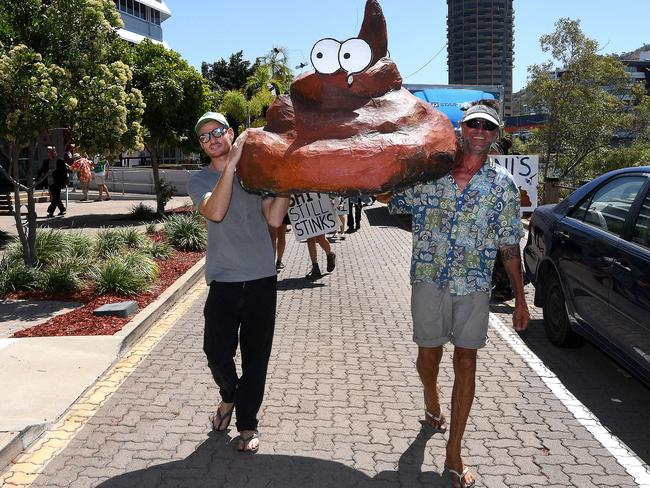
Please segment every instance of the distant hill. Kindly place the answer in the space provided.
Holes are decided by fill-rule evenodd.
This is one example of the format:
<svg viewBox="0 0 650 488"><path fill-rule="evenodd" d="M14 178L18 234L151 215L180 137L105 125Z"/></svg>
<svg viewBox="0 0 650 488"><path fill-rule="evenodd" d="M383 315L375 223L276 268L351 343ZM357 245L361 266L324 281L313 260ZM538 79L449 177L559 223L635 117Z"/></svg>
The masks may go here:
<svg viewBox="0 0 650 488"><path fill-rule="evenodd" d="M640 53L644 51L650 51L650 44L646 44L632 52L624 53L618 56L617 55L618 59L623 60L638 60L639 58Z"/></svg>

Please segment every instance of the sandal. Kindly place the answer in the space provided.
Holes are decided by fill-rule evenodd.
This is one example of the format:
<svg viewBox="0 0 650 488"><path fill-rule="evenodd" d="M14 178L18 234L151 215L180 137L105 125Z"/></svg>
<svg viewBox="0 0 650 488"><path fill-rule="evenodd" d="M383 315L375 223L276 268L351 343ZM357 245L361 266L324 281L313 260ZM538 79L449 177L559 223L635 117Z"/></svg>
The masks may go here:
<svg viewBox="0 0 650 488"><path fill-rule="evenodd" d="M426 410L425 411L426 420L420 420L422 427L428 430L432 433L440 433L444 434L447 429L447 424L445 419L442 413L438 416L433 415L433 414ZM432 421L435 422L435 426L430 422Z"/></svg>
<svg viewBox="0 0 650 488"><path fill-rule="evenodd" d="M237 442L236 447L237 451L242 452L247 452L254 453L258 451L259 447L259 443L252 448L247 449L247 448L252 440L260 438L260 433L256 429L253 433L248 436L239 435L233 440Z"/></svg>
<svg viewBox="0 0 650 488"><path fill-rule="evenodd" d="M231 421L234 408L234 404L227 412L222 415L219 409L214 413L210 415L209 419L212 427L212 430L218 432L225 432L228 428ZM221 430L219 428L225 420L226 422L225 426Z"/></svg>
<svg viewBox="0 0 650 488"><path fill-rule="evenodd" d="M455 485L452 477L452 484L454 487L457 486L460 488L474 488L476 480L474 480L469 483L465 483L465 477L469 471L469 467L465 467L461 473L458 472L450 468L445 464L445 468L453 475L457 476L459 484Z"/></svg>

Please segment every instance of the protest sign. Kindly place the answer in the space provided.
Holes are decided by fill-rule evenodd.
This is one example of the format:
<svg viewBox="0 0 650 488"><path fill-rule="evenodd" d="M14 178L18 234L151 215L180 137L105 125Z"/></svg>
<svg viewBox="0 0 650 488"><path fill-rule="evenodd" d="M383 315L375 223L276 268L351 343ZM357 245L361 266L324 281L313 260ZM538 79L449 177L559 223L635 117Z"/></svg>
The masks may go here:
<svg viewBox="0 0 650 488"><path fill-rule="evenodd" d="M294 235L298 241L303 241L308 238L335 231L337 227L337 222L334 208L328 195L319 193L300 193L302 194L291 195L288 213Z"/></svg>
<svg viewBox="0 0 650 488"><path fill-rule="evenodd" d="M538 173L539 155L490 155L490 159L501 166L505 167L513 176L515 183L519 190L521 198L521 212L531 212L537 207L538 201L538 195L537 191L538 185Z"/></svg>

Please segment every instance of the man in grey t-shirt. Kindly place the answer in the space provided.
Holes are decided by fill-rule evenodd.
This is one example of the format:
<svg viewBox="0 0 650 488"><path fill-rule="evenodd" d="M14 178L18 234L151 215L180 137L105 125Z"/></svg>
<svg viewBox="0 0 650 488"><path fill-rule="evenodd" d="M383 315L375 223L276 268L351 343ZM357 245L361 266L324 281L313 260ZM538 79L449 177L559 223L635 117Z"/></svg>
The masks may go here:
<svg viewBox="0 0 650 488"><path fill-rule="evenodd" d="M208 225L208 247L206 261L205 276L210 289L204 309L205 325L204 348L213 377L219 387L222 400L217 410L211 417L212 428L219 433L227 430L234 410L236 411L238 436L236 446L239 451L256 451L259 446L257 414L262 402L275 322L277 276L273 250L267 226L280 227L290 201L284 197L266 198L248 193L242 188L236 173L236 169L247 134L243 133L233 145L234 133L223 114L208 111L198 121L195 127L202 149L210 158L210 165L192 176L188 184L189 194L200 213L206 218ZM242 351L241 377L237 376L234 360L238 344Z"/></svg>

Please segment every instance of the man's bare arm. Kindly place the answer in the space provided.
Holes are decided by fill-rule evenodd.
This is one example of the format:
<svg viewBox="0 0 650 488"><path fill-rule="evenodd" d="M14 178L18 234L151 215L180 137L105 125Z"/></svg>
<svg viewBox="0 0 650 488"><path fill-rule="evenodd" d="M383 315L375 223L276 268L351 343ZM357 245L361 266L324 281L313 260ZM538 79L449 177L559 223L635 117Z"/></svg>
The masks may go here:
<svg viewBox="0 0 650 488"><path fill-rule="evenodd" d="M519 245L501 247L499 251L501 254L506 272L515 294L515 309L513 313L513 325L516 331L522 331L526 329L530 320L530 316L525 296L524 290L521 257Z"/></svg>
<svg viewBox="0 0 650 488"><path fill-rule="evenodd" d="M213 190L210 195L203 200L199 207L199 212L206 218L215 222L221 222L225 217L228 211L232 194L232 187L235 176L236 167L241 156L243 144L247 136L245 131L233 144L229 154L226 166Z"/></svg>

